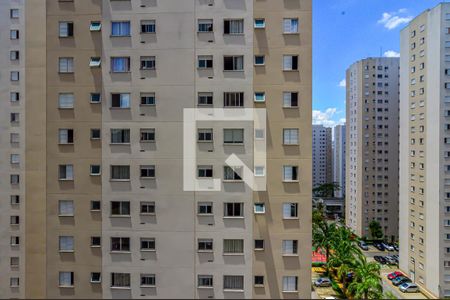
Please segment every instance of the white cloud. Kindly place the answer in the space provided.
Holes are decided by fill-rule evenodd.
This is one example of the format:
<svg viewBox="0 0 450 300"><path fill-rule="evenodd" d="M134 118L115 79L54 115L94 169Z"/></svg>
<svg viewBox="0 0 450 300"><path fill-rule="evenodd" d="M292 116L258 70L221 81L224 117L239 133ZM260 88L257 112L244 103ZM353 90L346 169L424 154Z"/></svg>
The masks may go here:
<svg viewBox="0 0 450 300"><path fill-rule="evenodd" d="M384 52L383 56L386 57L400 57L400 53L397 52L392 50L387 50L389 51Z"/></svg>
<svg viewBox="0 0 450 300"><path fill-rule="evenodd" d="M414 17L405 15L407 13L407 9L403 8L395 12L384 12L382 15L381 19L378 20L378 24L382 24L383 26L389 30L395 29L397 27L403 24L409 23L413 18Z"/></svg>
<svg viewBox="0 0 450 300"><path fill-rule="evenodd" d="M340 81L338 85L340 87L344 87L345 89L346 85L346 79L344 79Z"/></svg>
<svg viewBox="0 0 450 300"><path fill-rule="evenodd" d="M336 108L329 108L324 111L317 110L313 110L312 118L314 126L315 125L323 125L327 127L333 127L337 125L345 123L345 118L341 118L337 121L333 119L334 116L339 113Z"/></svg>

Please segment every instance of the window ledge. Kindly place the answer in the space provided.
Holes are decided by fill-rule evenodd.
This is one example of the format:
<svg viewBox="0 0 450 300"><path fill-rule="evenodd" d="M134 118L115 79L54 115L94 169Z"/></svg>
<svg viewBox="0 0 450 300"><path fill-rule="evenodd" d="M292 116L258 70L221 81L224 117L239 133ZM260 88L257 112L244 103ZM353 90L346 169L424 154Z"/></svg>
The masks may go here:
<svg viewBox="0 0 450 300"><path fill-rule="evenodd" d="M282 180L283 183L299 183L299 180Z"/></svg>
<svg viewBox="0 0 450 300"><path fill-rule="evenodd" d="M138 177L142 180L154 180L157 178L155 177Z"/></svg>
<svg viewBox="0 0 450 300"><path fill-rule="evenodd" d="M297 109L300 107L298 106L283 106L283 109Z"/></svg>
<svg viewBox="0 0 450 300"><path fill-rule="evenodd" d="M210 67L197 67L197 70L213 70L213 68L212 67L208 68Z"/></svg>
<svg viewBox="0 0 450 300"><path fill-rule="evenodd" d="M75 108L73 107L58 107L59 110L72 110Z"/></svg>
<svg viewBox="0 0 450 300"><path fill-rule="evenodd" d="M90 283L95 284L101 284L101 281L92 281L91 279Z"/></svg>
<svg viewBox="0 0 450 300"><path fill-rule="evenodd" d="M298 35L301 33L297 32L283 32L283 35Z"/></svg>
<svg viewBox="0 0 450 300"><path fill-rule="evenodd" d="M242 146L245 144L243 143L223 143L224 146Z"/></svg>
<svg viewBox="0 0 450 300"><path fill-rule="evenodd" d="M197 250L198 253L214 253L214 251L212 250Z"/></svg>
<svg viewBox="0 0 450 300"><path fill-rule="evenodd" d="M264 249L261 249L257 248L259 249L254 249L254 251L264 251Z"/></svg>
<svg viewBox="0 0 450 300"><path fill-rule="evenodd" d="M122 290L131 290L131 287L121 287L112 286L109 288L113 289Z"/></svg>
<svg viewBox="0 0 450 300"><path fill-rule="evenodd" d="M140 106L152 106L153 107L157 105L155 104L144 104L140 103Z"/></svg>
<svg viewBox="0 0 450 300"><path fill-rule="evenodd" d="M298 291L297 290L293 291L284 291L283 289L282 293L298 293Z"/></svg>
<svg viewBox="0 0 450 300"><path fill-rule="evenodd" d="M154 216L157 214L155 213L140 213L141 216Z"/></svg>
<svg viewBox="0 0 450 300"><path fill-rule="evenodd" d="M265 66L265 64L254 64L255 67L261 67Z"/></svg>
<svg viewBox="0 0 450 300"><path fill-rule="evenodd" d="M299 218L297 217L283 217L283 220L299 220Z"/></svg>
<svg viewBox="0 0 450 300"><path fill-rule="evenodd" d="M73 253L76 251L72 250L58 250L59 253Z"/></svg>
<svg viewBox="0 0 450 300"><path fill-rule="evenodd" d="M239 183L244 182L243 180L239 180L235 179L237 180L232 180L224 179L223 182L226 183Z"/></svg>
<svg viewBox="0 0 450 300"><path fill-rule="evenodd" d="M242 289L225 289L222 291L227 292L231 292L242 293L245 291Z"/></svg>
<svg viewBox="0 0 450 300"><path fill-rule="evenodd" d="M96 173L98 174L92 173L90 173L90 176L95 176L96 177L101 176L101 172L100 174Z"/></svg>
<svg viewBox="0 0 450 300"><path fill-rule="evenodd" d="M282 254L283 257L297 257L300 255L296 254Z"/></svg>
<svg viewBox="0 0 450 300"><path fill-rule="evenodd" d="M213 31L197 31L197 34L205 34L210 33L210 34L215 32Z"/></svg>
<svg viewBox="0 0 450 300"><path fill-rule="evenodd" d="M213 143L213 142L211 139L210 141L206 140L202 141L204 140L200 140L196 142L204 144L202 143Z"/></svg>
<svg viewBox="0 0 450 300"><path fill-rule="evenodd" d="M265 214L265 210L264 212L254 212L255 215L264 215Z"/></svg>
<svg viewBox="0 0 450 300"><path fill-rule="evenodd" d="M60 285L57 287L62 288L68 288L72 289L75 287L73 286L66 286Z"/></svg>
<svg viewBox="0 0 450 300"><path fill-rule="evenodd" d="M140 285L141 288L156 288L156 285Z"/></svg>
<svg viewBox="0 0 450 300"><path fill-rule="evenodd" d="M110 38L114 38L127 37L127 38L132 36L130 35L110 35Z"/></svg>
<svg viewBox="0 0 450 300"><path fill-rule="evenodd" d="M244 70L223 70L223 72L242 72L243 74Z"/></svg>
<svg viewBox="0 0 450 300"><path fill-rule="evenodd" d="M58 71L58 74L74 74L74 72L64 72Z"/></svg>
<svg viewBox="0 0 450 300"><path fill-rule="evenodd" d="M61 146L62 144L62 146L67 145L71 145L72 146L75 144L73 143L59 143L57 144Z"/></svg>
<svg viewBox="0 0 450 300"><path fill-rule="evenodd" d="M225 216L222 218L227 219L244 219L244 216Z"/></svg>
<svg viewBox="0 0 450 300"><path fill-rule="evenodd" d="M196 288L201 289L214 289L214 287L212 286L199 286Z"/></svg>
<svg viewBox="0 0 450 300"><path fill-rule="evenodd" d="M140 249L141 252L156 252L156 249Z"/></svg>
<svg viewBox="0 0 450 300"><path fill-rule="evenodd" d="M299 146L299 144L298 143L294 144L291 144L283 143L283 146Z"/></svg>
<svg viewBox="0 0 450 300"><path fill-rule="evenodd" d="M244 253L223 253L223 256L244 256Z"/></svg>
<svg viewBox="0 0 450 300"><path fill-rule="evenodd" d="M131 218L131 215L110 215L110 218Z"/></svg>
<svg viewBox="0 0 450 300"><path fill-rule="evenodd" d="M254 287L257 288L264 288L265 287L264 284L255 284Z"/></svg>
<svg viewBox="0 0 450 300"><path fill-rule="evenodd" d="M131 145L131 143L110 143L110 145Z"/></svg>
<svg viewBox="0 0 450 300"><path fill-rule="evenodd" d="M110 110L130 110L130 107L110 107Z"/></svg>
<svg viewBox="0 0 450 300"><path fill-rule="evenodd" d="M246 34L244 33L225 33L222 35L227 36L243 36Z"/></svg>
<svg viewBox="0 0 450 300"><path fill-rule="evenodd" d="M74 179L68 179L60 178L57 180L62 181L74 181Z"/></svg>
<svg viewBox="0 0 450 300"><path fill-rule="evenodd" d="M110 182L129 182L132 180L128 179L110 179Z"/></svg>
<svg viewBox="0 0 450 300"><path fill-rule="evenodd" d="M156 141L152 140L154 141L144 141L146 140L142 141L141 139L140 143L144 143L147 144L152 143L156 143Z"/></svg>
<svg viewBox="0 0 450 300"><path fill-rule="evenodd" d="M157 69L155 68L139 68L139 70L144 71L154 71Z"/></svg>
<svg viewBox="0 0 450 300"><path fill-rule="evenodd" d="M131 254L131 251L110 251L110 254Z"/></svg>
<svg viewBox="0 0 450 300"><path fill-rule="evenodd" d="M71 215L67 214L58 214L58 217L74 217L74 214L69 214Z"/></svg>
<svg viewBox="0 0 450 300"><path fill-rule="evenodd" d="M298 68L297 70L295 70L287 69L283 69L283 72L299 72Z"/></svg>
<svg viewBox="0 0 450 300"><path fill-rule="evenodd" d="M214 216L214 214L207 214L197 213L197 216L201 216L199 217L203 216L207 217Z"/></svg>
<svg viewBox="0 0 450 300"><path fill-rule="evenodd" d="M101 246L99 245L92 245L89 247L94 248L101 248Z"/></svg>

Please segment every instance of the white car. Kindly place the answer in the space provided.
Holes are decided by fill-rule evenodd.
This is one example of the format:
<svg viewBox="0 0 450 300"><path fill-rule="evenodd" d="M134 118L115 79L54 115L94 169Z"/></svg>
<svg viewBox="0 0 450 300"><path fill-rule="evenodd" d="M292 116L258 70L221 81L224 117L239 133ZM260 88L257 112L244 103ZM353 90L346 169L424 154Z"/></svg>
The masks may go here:
<svg viewBox="0 0 450 300"><path fill-rule="evenodd" d="M383 242L382 244L386 250L390 251L394 251L395 250L393 246L387 243L385 243Z"/></svg>
<svg viewBox="0 0 450 300"><path fill-rule="evenodd" d="M314 285L317 287L327 287L331 286L331 280L329 278L325 277L322 277L318 279L314 282Z"/></svg>
<svg viewBox="0 0 450 300"><path fill-rule="evenodd" d="M407 283L404 283L399 286L399 290L404 293L415 293L419 292L419 288L415 283L409 282L405 282Z"/></svg>

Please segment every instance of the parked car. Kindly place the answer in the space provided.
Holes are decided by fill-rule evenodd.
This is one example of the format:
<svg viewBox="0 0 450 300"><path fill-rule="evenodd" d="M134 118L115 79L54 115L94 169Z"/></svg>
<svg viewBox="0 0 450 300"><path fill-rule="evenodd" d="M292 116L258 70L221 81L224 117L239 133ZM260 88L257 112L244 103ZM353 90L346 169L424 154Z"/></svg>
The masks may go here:
<svg viewBox="0 0 450 300"><path fill-rule="evenodd" d="M380 263L381 264L385 264L387 263L385 258L381 256L374 256L374 260Z"/></svg>
<svg viewBox="0 0 450 300"><path fill-rule="evenodd" d="M399 247L398 244L394 244L393 246L395 250L395 251L399 251Z"/></svg>
<svg viewBox="0 0 450 300"><path fill-rule="evenodd" d="M367 244L363 241L359 241L358 244L358 245L362 250L367 251L369 249Z"/></svg>
<svg viewBox="0 0 450 300"><path fill-rule="evenodd" d="M383 241L382 245L385 249L389 251L393 251L395 250L393 246L388 243L384 242Z"/></svg>
<svg viewBox="0 0 450 300"><path fill-rule="evenodd" d="M392 280L392 282L394 286L398 286L404 283L407 283L412 281L408 278L404 276L399 276L397 277L396 278Z"/></svg>
<svg viewBox="0 0 450 300"><path fill-rule="evenodd" d="M399 259L399 255L395 254L393 255L392 256L392 257L398 260Z"/></svg>
<svg viewBox="0 0 450 300"><path fill-rule="evenodd" d="M375 243L374 246L376 248L380 251L384 251L385 250L384 246L380 243Z"/></svg>
<svg viewBox="0 0 450 300"><path fill-rule="evenodd" d="M395 278L400 276L404 276L403 273L402 273L398 271L394 271L396 272L389 273L387 276L388 279L391 280L395 279Z"/></svg>
<svg viewBox="0 0 450 300"><path fill-rule="evenodd" d="M419 292L419 288L415 283L409 282L405 282L399 286L399 290L404 293L414 293Z"/></svg>
<svg viewBox="0 0 450 300"><path fill-rule="evenodd" d="M397 260L391 256L387 255L389 256L386 256L384 257L387 263L390 264L397 264Z"/></svg>
<svg viewBox="0 0 450 300"><path fill-rule="evenodd" d="M314 282L314 285L317 287L327 287L331 286L331 280L329 278L325 277L322 277L318 279Z"/></svg>

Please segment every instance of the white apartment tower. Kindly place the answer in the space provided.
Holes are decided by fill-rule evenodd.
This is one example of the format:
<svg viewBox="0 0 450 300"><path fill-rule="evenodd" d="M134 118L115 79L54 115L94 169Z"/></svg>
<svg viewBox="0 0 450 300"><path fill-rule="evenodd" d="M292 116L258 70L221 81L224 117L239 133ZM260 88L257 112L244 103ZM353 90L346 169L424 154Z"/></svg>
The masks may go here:
<svg viewBox="0 0 450 300"><path fill-rule="evenodd" d="M385 239L394 240L398 237L398 121L399 89L399 58L368 58L356 62L347 69L347 87L346 156L346 224L355 231L357 235L370 237L369 224L374 220L381 224Z"/></svg>
<svg viewBox="0 0 450 300"><path fill-rule="evenodd" d="M442 298L450 297L450 3L442 3L417 16L401 33L401 59L400 140L400 224L400 268L419 285L435 297Z"/></svg>
<svg viewBox="0 0 450 300"><path fill-rule="evenodd" d="M322 125L313 125L312 134L313 168L312 172L313 180L313 188L323 184L332 182L332 128L326 127Z"/></svg>
<svg viewBox="0 0 450 300"><path fill-rule="evenodd" d="M346 176L345 172L346 168L346 125L344 124L342 125L336 125L333 130L333 160L333 181L339 185L341 189L335 193L335 197L344 197L345 193Z"/></svg>

